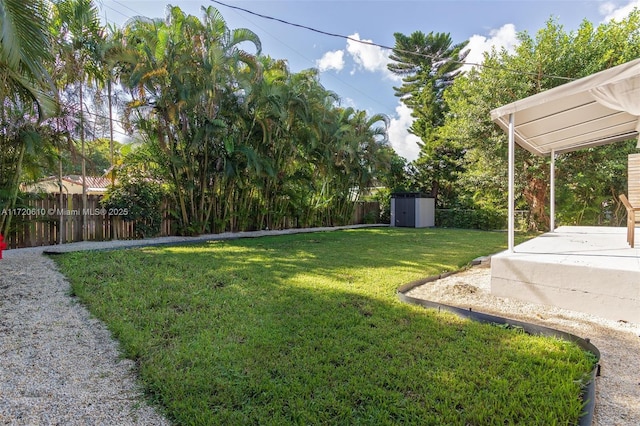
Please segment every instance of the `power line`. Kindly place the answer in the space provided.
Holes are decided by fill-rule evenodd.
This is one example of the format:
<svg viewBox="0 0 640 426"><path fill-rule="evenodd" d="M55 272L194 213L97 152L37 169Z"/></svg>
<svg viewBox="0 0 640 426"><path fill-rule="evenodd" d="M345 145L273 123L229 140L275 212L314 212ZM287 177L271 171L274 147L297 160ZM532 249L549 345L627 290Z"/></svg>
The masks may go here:
<svg viewBox="0 0 640 426"><path fill-rule="evenodd" d="M338 82L343 85L348 87L364 96L381 107L386 109L389 107L381 101L372 97L369 93L340 78L337 74L326 74L328 78L330 78ZM261 30L266 34L273 38L286 47L310 63L315 65L315 61L308 57L303 53L299 51L285 41L277 37L268 30L258 24L254 21L248 18L244 18L250 23ZM238 16L242 16L242 14L234 11Z"/></svg>
<svg viewBox="0 0 640 426"><path fill-rule="evenodd" d="M262 14L237 6L230 5L217 0L209 0L212 2L228 8L235 9L261 18L275 21L287 25L300 28L327 36L339 38L366 45L393 51L395 48L371 42L373 41L362 40L340 34L325 31L304 25L295 23L278 18ZM475 66L485 68L502 70L523 75L531 75L549 78L559 79L569 81L575 80L574 78L552 75L541 74L510 69L505 67L496 67L487 65L480 63L475 63L463 61L453 60L451 62L463 65ZM432 55L399 49L395 49L396 52L414 55L436 60L442 59Z"/></svg>
<svg viewBox="0 0 640 426"><path fill-rule="evenodd" d="M99 1L98 3L101 7L110 9L115 12L125 17L126 18L130 18L129 16L114 8L104 3L106 2L103 1ZM104 11L105 13L105 22L109 23L108 22L106 15L106 11ZM115 24L115 21L110 22Z"/></svg>
<svg viewBox="0 0 640 426"><path fill-rule="evenodd" d="M381 100L375 99L368 93L353 85L333 74L328 74L329 78L336 80L344 85L349 87L353 90L359 92L362 96L366 97L380 106L384 108L389 108L381 102ZM268 30L262 27L255 22L249 20L252 24L263 31L294 52L313 64L315 62L306 56L304 54L269 32ZM123 16L129 19L133 19L134 18L105 4L105 1L100 0L99 4L110 9ZM111 0L115 3L125 8L139 16L143 16L140 12L135 10L116 0ZM238 15L242 16L239 12Z"/></svg>
<svg viewBox="0 0 640 426"><path fill-rule="evenodd" d="M142 14L139 12L124 4L119 1L115 0L111 0L115 3L131 11L137 15L137 16L141 16Z"/></svg>

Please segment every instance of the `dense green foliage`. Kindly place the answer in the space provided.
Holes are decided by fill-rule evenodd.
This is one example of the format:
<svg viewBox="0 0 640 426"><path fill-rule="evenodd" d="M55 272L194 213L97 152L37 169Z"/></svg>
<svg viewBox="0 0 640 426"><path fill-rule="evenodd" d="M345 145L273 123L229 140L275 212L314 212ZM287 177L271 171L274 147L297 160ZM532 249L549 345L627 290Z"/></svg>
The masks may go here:
<svg viewBox="0 0 640 426"><path fill-rule="evenodd" d="M435 217L435 226L439 227L452 228L492 230L507 229L507 213L503 210L493 210L486 208L478 209L437 209Z"/></svg>
<svg viewBox="0 0 640 426"><path fill-rule="evenodd" d="M309 70L294 74L290 73L285 62L260 55L260 40L248 29L229 29L220 13L212 7L204 8L202 20L186 15L177 6L169 9L165 20L150 21L143 18L130 22L123 31L126 46L137 53L135 65L123 65L120 79L130 90L129 121L140 129L150 154L146 162L156 164L157 177L168 183L177 208L175 213L181 232L189 234L210 231L237 230L317 225L343 224L350 220L358 193L371 184L379 169L385 167L386 117L379 115L368 117L365 112L336 106L337 96L320 86L317 71ZM244 49L249 47L257 51L251 54Z"/></svg>
<svg viewBox="0 0 640 426"><path fill-rule="evenodd" d="M166 195L160 183L147 179L143 176L133 174L121 177L119 181L108 189L105 197L101 199L101 205L115 216L119 216L122 220L134 222L134 233L136 238L153 237L159 235L162 218L162 202Z"/></svg>
<svg viewBox="0 0 640 426"><path fill-rule="evenodd" d="M460 268L478 256L504 249L504 234L478 231L379 228L228 241L173 247L68 254L56 258L63 273L69 277L74 293L108 326L120 342L126 355L136 361L145 390L177 424L355 424L370 425L405 424L525 424L529 425L576 424L582 405L579 397L583 380L591 368L592 359L573 344L553 339L537 337L459 319L455 316L400 303L395 291L399 285L424 277Z"/></svg>
<svg viewBox="0 0 640 426"><path fill-rule="evenodd" d="M454 189L456 204L462 208L503 209L506 204L507 149L506 136L490 119L490 110L497 107L568 82L560 76L575 79L640 57L640 14L636 11L620 22L612 21L595 26L586 20L577 31L567 32L553 19L533 37L526 33L519 34L520 43L512 54L506 51L492 51L485 55L485 67L473 69L463 77L459 77L445 94L445 101L448 107L444 124L438 131L442 139L464 148L463 170L457 172L457 181ZM621 219L618 194L626 192L627 154L636 151L634 141L561 154L556 160L557 224L620 225ZM516 152L516 209L530 210L529 227L545 229L549 221L549 159L536 157L518 148Z"/></svg>
<svg viewBox="0 0 640 426"><path fill-rule="evenodd" d="M48 10L46 1L30 1L0 0L0 7L0 99L0 188L0 208L13 208L18 201L19 187L23 177L37 173L51 155L52 147L57 139L42 121L55 113L55 103L53 99L53 84L45 66L51 59L50 43L47 34ZM0 220L0 233L6 232L11 226L11 215L1 215Z"/></svg>
<svg viewBox="0 0 640 426"><path fill-rule="evenodd" d="M43 50L40 62L35 54L21 61L48 69L57 87L51 86L49 95L56 98L61 111L43 127L21 110L5 118L21 129L1 152L2 206L16 205L18 183L48 174L102 174L106 168L124 177L134 171L168 186L179 231L184 234L297 226L344 224L351 219L355 202L367 187L375 184L377 175L386 171L392 152L386 142L387 116L340 107L338 95L323 88L316 69L291 74L285 62L261 55L259 38L249 29L229 29L221 14L212 7L202 8L202 18L184 14L178 7L168 7L166 19L135 18L120 29L102 27L93 0L56 0L50 13L41 14L40 36L52 46L33 44ZM118 158L118 146L113 140L113 103L121 113L122 123L136 140L137 153ZM22 93L34 93L32 109L45 104L30 85ZM38 161L28 162L34 172L28 176L22 160L33 158ZM110 128L110 139L98 137ZM36 75L17 61L30 77ZM27 127L20 123L21 116L27 117ZM41 142L51 134L51 144ZM15 86L7 85L8 97Z"/></svg>
<svg viewBox="0 0 640 426"><path fill-rule="evenodd" d="M506 136L490 119L490 109L633 59L640 57L640 15L636 10L622 20L593 24L585 20L577 30L567 32L554 18L535 34L521 33L514 51L495 50L485 54L484 65L460 74L466 43L454 43L448 34L417 31L408 36L398 33L388 69L404 78L396 93L412 111L415 121L409 130L422 139L420 159L406 166L386 142L387 117L339 106L339 96L322 87L317 69L292 73L284 60L263 55L259 38L249 29L230 29L216 8L203 8L201 17L186 15L178 7L168 7L165 19L135 18L120 29L103 27L93 0L20 1L2 0L0 11L0 61L2 109L0 117L4 131L0 137L0 206L8 209L20 202L19 184L52 174L97 173L113 167L124 176L134 170L168 186L180 231L185 234L251 229L340 224L350 220L354 202L370 187L387 187L377 195L388 205L388 193L398 190L418 191L436 196L439 209L479 210L481 214L506 209ZM557 224L621 224L625 218L617 196L626 190L626 154L636 151L633 141L564 154L557 159ZM545 230L549 221L549 161L517 149L516 185L517 209L529 211L527 227ZM113 138L114 110L140 153L119 158ZM0 232L9 230L11 217L0 217Z"/></svg>

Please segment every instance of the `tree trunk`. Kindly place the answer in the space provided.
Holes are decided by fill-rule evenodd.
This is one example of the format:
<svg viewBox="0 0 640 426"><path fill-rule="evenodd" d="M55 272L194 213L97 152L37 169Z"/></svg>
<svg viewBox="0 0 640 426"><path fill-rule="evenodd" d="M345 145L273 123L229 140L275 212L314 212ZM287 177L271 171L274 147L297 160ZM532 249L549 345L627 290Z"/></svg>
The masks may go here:
<svg viewBox="0 0 640 426"><path fill-rule="evenodd" d="M110 145L110 155L111 177L111 184L114 185L115 181L115 177L114 168L115 164L114 151L114 136L113 123L112 100L112 83L110 77L107 82L108 99L109 119Z"/></svg>
<svg viewBox="0 0 640 426"><path fill-rule="evenodd" d="M15 208L15 206L19 190L22 165L23 160L26 149L26 145L22 143L19 149L20 149L16 165L16 169L14 178L12 183L11 190L12 191L8 205L8 208L11 209ZM1 215L1 219L5 221L0 223L0 234L5 235L9 230L11 224L12 214L5 215Z"/></svg>
<svg viewBox="0 0 640 426"><path fill-rule="evenodd" d="M430 197L434 199L434 205L437 206L438 197L440 189L439 181L434 179L432 182L431 192L430 193Z"/></svg>
<svg viewBox="0 0 640 426"><path fill-rule="evenodd" d="M63 244L64 242L63 234L64 234L63 230L64 222L63 205L64 201L63 194L63 186L62 179L63 175L62 154L62 149L59 150L60 156L58 163L59 183L59 191L60 189L59 198L59 204L61 212L59 219L58 240L58 244Z"/></svg>
<svg viewBox="0 0 640 426"><path fill-rule="evenodd" d="M86 219L85 214L87 205L86 178L85 142L84 126L83 101L83 82L81 82L79 90L80 112L80 128L81 150L82 184L82 208L81 221L82 235L81 240L83 241L87 238Z"/></svg>
<svg viewBox="0 0 640 426"><path fill-rule="evenodd" d="M547 184L545 179L535 177L531 177L528 181L527 186L524 191L524 195L527 202L531 209L532 219L528 225L531 230L547 229L550 222L550 218L546 211L547 195Z"/></svg>

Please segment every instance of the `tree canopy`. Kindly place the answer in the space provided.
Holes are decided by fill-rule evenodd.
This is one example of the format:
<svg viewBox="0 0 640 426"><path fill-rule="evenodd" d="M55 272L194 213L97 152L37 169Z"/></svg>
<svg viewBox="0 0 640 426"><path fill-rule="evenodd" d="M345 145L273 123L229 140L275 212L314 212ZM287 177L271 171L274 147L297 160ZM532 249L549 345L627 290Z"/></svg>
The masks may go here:
<svg viewBox="0 0 640 426"><path fill-rule="evenodd" d="M568 82L567 78L576 79L636 58L640 56L640 14L636 11L623 20L604 23L596 26L585 20L577 30L568 32L554 19L550 19L545 26L533 36L525 32L518 34L519 43L513 53L495 49L485 55L483 67L475 68L463 77L457 79L444 96L448 108L439 135L464 148L463 169L456 184L457 200L461 206L473 208L498 209L506 208L507 143L505 134L491 121L489 111L494 108ZM561 155L557 161L557 204L558 224L619 224L621 219L617 195L626 189L626 165L628 153L634 152L635 142L629 142L583 150ZM544 229L548 226L549 160L517 149L516 180L517 208L529 211L528 227Z"/></svg>
<svg viewBox="0 0 640 426"><path fill-rule="evenodd" d="M464 50L468 42L454 44L449 33L433 33L425 34L419 30L409 36L399 33L394 34L396 42L390 58L391 62L387 68L395 74L403 77L401 87L394 87L395 93L405 105L411 109L414 120L409 131L421 139L421 149L418 160L413 164L414 183L418 190L429 193L437 199L441 189L449 190L460 169L458 165L462 156L461 148L440 136L438 129L442 126L447 105L444 101L444 94L460 73L460 69L468 52Z"/></svg>
<svg viewBox="0 0 640 426"><path fill-rule="evenodd" d="M103 27L92 0L20 1L0 0L0 61L3 132L0 136L0 205L6 209L21 203L20 183L53 174L109 171L160 184L170 197L178 230L184 234L279 227L342 224L349 221L355 202L372 187L387 186L382 195L399 188L432 193L439 208L470 209L490 218L506 213L506 135L489 119L491 109L640 56L640 15L637 10L624 19L595 25L585 20L576 31L567 31L553 17L536 34L520 33L515 51L495 50L485 53L483 65L461 73L468 42L455 43L447 33L396 33L388 70L402 77L402 85L393 88L401 101L411 109L415 120L409 131L421 138L420 157L408 165L390 148L387 139L388 116L341 106L339 96L322 86L318 69L291 72L286 61L263 54L260 38L248 28L230 29L219 10L204 6L199 17L186 14L178 7L167 7L165 19L133 18L121 28ZM617 195L626 190L626 155L635 150L633 141L564 154L557 159L557 223L618 224L623 219ZM517 149L517 208L530 213L525 224L543 230L548 224L549 161ZM134 143L121 146L112 140L116 120ZM0 217L0 232L6 232L12 224L9 216Z"/></svg>
<svg viewBox="0 0 640 426"><path fill-rule="evenodd" d="M262 55L260 38L248 28L229 29L221 13L213 7L202 7L200 18L186 14L178 7L167 6L165 19L133 18L122 29L106 28L101 24L93 0L57 0L51 3L2 1L0 23L5 36L0 44L0 69L5 75L4 97L20 109L19 115L9 114L6 100L4 119L17 129L19 116L27 117L31 137L23 132L9 141L5 133L1 151L2 208L10 208L19 203L19 183L54 173L99 173L107 169L124 177L131 174L163 185L174 207L172 211L179 233L188 234L219 231L335 224L349 222L356 199L386 171L390 153L386 140L387 116L341 107L338 96L321 86L317 69L291 73L285 61ZM113 140L113 107L120 112L119 121L135 142L121 149ZM57 104L58 110L51 113L50 121L41 123L49 106ZM109 154L103 129L110 128ZM9 229L9 222L1 222L0 231ZM23 108L32 108L26 116Z"/></svg>
<svg viewBox="0 0 640 426"><path fill-rule="evenodd" d="M47 68L53 59L48 34L48 3L44 1L27 1L1 0L0 5L0 74L2 83L0 83L0 125L2 129L0 133L0 207L14 207L19 195L19 186L23 177L29 175L47 160L51 147L47 142L52 134L43 121L56 114L56 105L52 80ZM0 220L0 233L4 233L11 225L11 215L1 215Z"/></svg>

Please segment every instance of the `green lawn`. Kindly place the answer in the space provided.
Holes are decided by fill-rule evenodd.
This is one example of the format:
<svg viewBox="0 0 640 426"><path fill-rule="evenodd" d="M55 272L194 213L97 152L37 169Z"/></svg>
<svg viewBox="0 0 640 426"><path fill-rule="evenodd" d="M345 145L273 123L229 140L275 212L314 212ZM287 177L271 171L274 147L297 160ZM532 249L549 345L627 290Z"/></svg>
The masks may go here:
<svg viewBox="0 0 640 426"><path fill-rule="evenodd" d="M185 425L208 424L308 424L365 425L406 424L435 425L576 424L582 405L579 397L583 381L592 367L592 357L567 342L476 323L399 302L394 289L407 282L465 266L476 257L505 249L506 234L468 230L376 228L213 242L204 244L101 252L82 252L55 257L63 273L70 279L74 294L107 324L121 344L125 355L138 362L140 379L148 393L176 423Z"/></svg>

